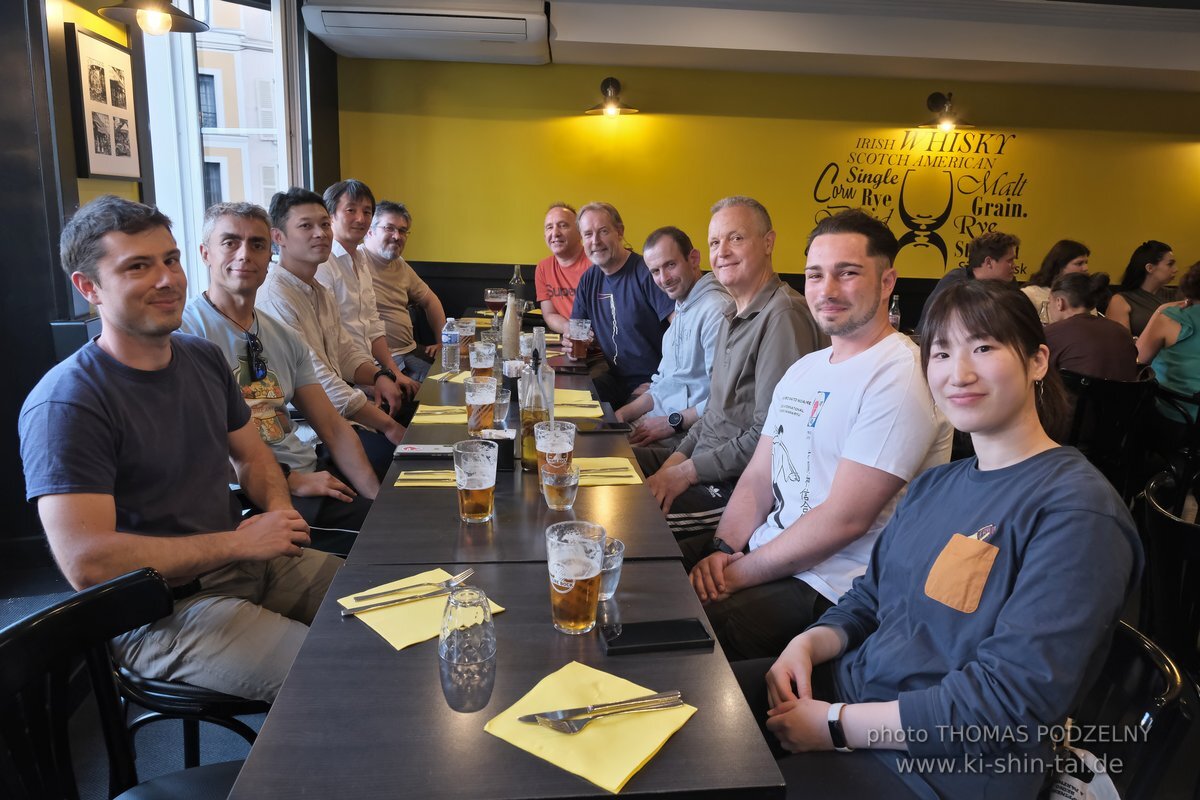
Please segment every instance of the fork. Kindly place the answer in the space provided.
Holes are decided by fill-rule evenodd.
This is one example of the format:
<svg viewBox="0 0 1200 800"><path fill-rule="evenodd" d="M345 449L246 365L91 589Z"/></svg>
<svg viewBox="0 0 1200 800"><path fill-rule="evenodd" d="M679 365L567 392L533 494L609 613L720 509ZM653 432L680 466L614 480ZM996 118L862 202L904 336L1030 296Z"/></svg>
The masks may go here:
<svg viewBox="0 0 1200 800"><path fill-rule="evenodd" d="M607 712L600 712L590 716L561 720L549 719L540 715L537 719L538 725L566 734L576 734L583 730L586 726L598 719L620 715L677 708L683 705L682 698L678 697L672 700L658 704L642 706L630 709L619 709Z"/></svg>
<svg viewBox="0 0 1200 800"><path fill-rule="evenodd" d="M473 575L473 567L468 569L446 580L438 582L425 582L396 588L370 592L354 596L351 600L358 602L378 597L410 591L418 588L425 587L441 589L453 588Z"/></svg>

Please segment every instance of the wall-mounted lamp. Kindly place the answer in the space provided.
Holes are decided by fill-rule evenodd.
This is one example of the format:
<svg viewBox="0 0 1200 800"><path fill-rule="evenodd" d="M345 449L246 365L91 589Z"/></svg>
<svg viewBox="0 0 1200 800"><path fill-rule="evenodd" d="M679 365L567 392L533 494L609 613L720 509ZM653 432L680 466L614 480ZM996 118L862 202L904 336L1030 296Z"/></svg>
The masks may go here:
<svg viewBox="0 0 1200 800"><path fill-rule="evenodd" d="M949 132L959 128L974 128L975 126L959 118L952 105L952 93L934 92L928 96L926 105L929 111L935 115L931 121L919 125L918 128L936 128L944 132Z"/></svg>
<svg viewBox="0 0 1200 800"><path fill-rule="evenodd" d="M209 30L209 25L201 21L163 0L125 0L118 5L102 7L98 11L99 15L107 19L128 25L135 24L149 35L162 35L170 32L199 33Z"/></svg>
<svg viewBox="0 0 1200 800"><path fill-rule="evenodd" d="M637 114L639 110L621 102L620 96L621 84L615 77L606 77L599 87L604 98L602 102L588 109L584 113L588 115L599 115L614 116L624 114Z"/></svg>

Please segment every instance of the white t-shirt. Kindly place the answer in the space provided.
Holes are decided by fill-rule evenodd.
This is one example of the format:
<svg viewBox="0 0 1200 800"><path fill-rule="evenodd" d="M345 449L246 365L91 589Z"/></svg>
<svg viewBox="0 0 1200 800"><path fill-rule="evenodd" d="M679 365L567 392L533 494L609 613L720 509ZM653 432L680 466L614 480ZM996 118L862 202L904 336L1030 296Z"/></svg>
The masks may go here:
<svg viewBox="0 0 1200 800"><path fill-rule="evenodd" d="M749 543L752 550L772 540L804 514L827 499L840 458L848 459L909 481L926 468L948 462L953 428L935 407L921 369L919 351L907 336L896 332L864 352L837 364L830 363L831 348L805 355L790 368L776 386L762 435L772 439L772 489L774 505L765 522L754 531ZM882 510L866 534L820 564L795 575L834 603L849 587L855 577L864 573L875 539L890 518L904 490L900 491Z"/></svg>

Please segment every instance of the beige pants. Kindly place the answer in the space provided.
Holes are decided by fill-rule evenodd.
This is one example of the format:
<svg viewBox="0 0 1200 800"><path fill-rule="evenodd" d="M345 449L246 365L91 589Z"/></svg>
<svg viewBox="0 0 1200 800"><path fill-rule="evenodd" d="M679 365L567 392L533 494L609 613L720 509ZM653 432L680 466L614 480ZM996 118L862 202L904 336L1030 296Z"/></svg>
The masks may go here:
<svg viewBox="0 0 1200 800"><path fill-rule="evenodd" d="M307 633L308 627L342 559L322 552L306 549L299 558L281 557L265 562L236 562L202 577L200 592L176 603L174 614L112 640L112 652L120 663L143 677L182 682L246 698L273 701Z"/></svg>

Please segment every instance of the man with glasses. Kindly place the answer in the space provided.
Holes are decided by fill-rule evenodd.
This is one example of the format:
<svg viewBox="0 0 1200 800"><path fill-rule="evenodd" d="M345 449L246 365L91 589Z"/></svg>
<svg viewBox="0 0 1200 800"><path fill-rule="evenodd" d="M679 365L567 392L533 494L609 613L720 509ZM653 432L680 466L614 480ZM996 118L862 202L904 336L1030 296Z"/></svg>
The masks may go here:
<svg viewBox="0 0 1200 800"><path fill-rule="evenodd" d="M386 379L373 381L377 401L386 402L392 416L398 416L403 402L414 397L420 383L402 374L389 349L384 325L380 318L371 274L359 249L374 213L375 199L369 187L360 180L348 179L333 184L326 189L323 198L332 223L334 238L329 259L318 268L315 279L332 292L337 301L343 326L357 345L372 355L379 366L378 376Z"/></svg>
<svg viewBox="0 0 1200 800"><path fill-rule="evenodd" d="M342 416L369 429L356 431L376 474L382 478L391 464L395 446L401 443L406 428L370 401L354 384L374 384L377 390L390 380L372 358L346 331L339 316L337 303L331 292L316 280L317 269L329 256L333 236L330 216L320 195L301 188L294 187L273 196L270 209L272 239L279 251L279 263L270 269L256 300L258 309L272 315L293 330L307 346L315 373L331 402Z"/></svg>
<svg viewBox="0 0 1200 800"><path fill-rule="evenodd" d="M260 437L270 446L285 475L294 506L312 527L313 547L345 555L379 490L379 482L351 425L337 413L317 379L306 345L290 329L265 313L258 313L254 307L257 291L266 278L270 254L270 222L265 210L251 203L220 203L206 210L199 254L209 269L209 289L187 304L180 330L215 342L222 350L248 406ZM316 448L300 439L286 406L293 403L322 441Z"/></svg>
<svg viewBox="0 0 1200 800"><path fill-rule="evenodd" d="M419 383L425 379L438 349L438 344L420 347L415 342L413 321L409 312L409 305L414 302L421 306L431 330L438 334L445 325L445 313L439 298L402 257L411 230L412 216L403 204L384 200L376 206L374 216L360 249L371 272L379 315L384 324L387 342L393 357L408 376Z"/></svg>
<svg viewBox="0 0 1200 800"><path fill-rule="evenodd" d="M222 351L213 343L177 332L183 314L186 280L168 218L153 208L107 194L83 206L64 228L61 239L62 264L77 291L99 310L102 334L48 372L25 400L18 422L28 498L35 501L56 562L73 587L81 590L146 566L155 569L170 583L175 600L172 615L113 639L112 650L118 662L146 678L183 682L242 697L273 701L341 560L310 548L309 527L291 505L287 484L272 454L262 440ZM227 484L231 466L246 494L264 513L242 520Z"/></svg>

